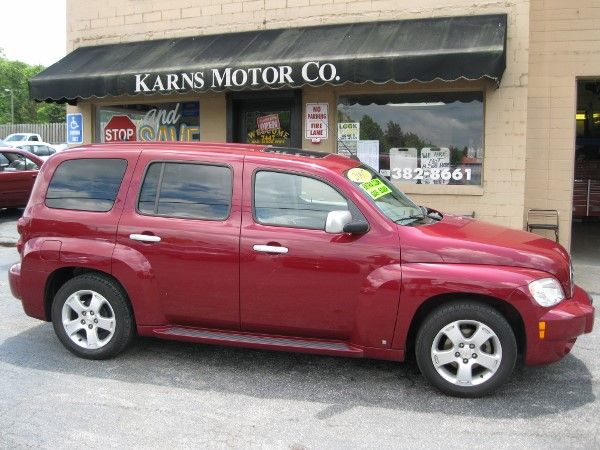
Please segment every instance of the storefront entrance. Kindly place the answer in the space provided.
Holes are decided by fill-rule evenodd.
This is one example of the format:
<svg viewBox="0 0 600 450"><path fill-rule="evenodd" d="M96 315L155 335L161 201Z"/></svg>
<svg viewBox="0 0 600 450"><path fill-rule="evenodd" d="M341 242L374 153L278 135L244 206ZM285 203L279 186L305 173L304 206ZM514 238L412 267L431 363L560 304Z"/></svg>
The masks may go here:
<svg viewBox="0 0 600 450"><path fill-rule="evenodd" d="M598 248L600 248L600 79L590 80L578 80L577 89L576 137L574 180L573 215L571 251L575 259L583 263L597 263L598 255Z"/></svg>
<svg viewBox="0 0 600 450"><path fill-rule="evenodd" d="M228 116L232 119L228 126L228 141L233 142L292 147L301 148L301 92L297 90L286 91L247 93L232 93L228 98Z"/></svg>

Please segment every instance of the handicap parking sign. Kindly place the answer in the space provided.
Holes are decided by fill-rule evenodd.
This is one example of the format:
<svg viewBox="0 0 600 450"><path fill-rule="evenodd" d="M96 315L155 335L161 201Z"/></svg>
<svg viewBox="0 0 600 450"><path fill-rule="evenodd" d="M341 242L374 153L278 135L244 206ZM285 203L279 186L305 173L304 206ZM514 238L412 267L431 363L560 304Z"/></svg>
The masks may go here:
<svg viewBox="0 0 600 450"><path fill-rule="evenodd" d="M83 144L83 121L81 113L76 113L72 114L66 114L67 140L67 144Z"/></svg>

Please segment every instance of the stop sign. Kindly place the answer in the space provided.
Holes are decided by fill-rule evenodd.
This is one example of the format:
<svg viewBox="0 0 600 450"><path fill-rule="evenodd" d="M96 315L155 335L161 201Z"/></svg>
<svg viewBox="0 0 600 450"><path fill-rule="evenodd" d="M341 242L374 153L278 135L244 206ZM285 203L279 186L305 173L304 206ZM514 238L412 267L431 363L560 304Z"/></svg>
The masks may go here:
<svg viewBox="0 0 600 450"><path fill-rule="evenodd" d="M136 126L128 116L122 115L116 115L111 118L104 129L104 142L129 141L136 141Z"/></svg>

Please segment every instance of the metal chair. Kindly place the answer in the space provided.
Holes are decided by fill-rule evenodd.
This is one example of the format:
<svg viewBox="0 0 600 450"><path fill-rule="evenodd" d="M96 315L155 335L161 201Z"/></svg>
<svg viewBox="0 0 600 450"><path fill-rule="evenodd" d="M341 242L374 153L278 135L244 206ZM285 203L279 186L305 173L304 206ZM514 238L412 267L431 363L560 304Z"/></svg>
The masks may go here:
<svg viewBox="0 0 600 450"><path fill-rule="evenodd" d="M552 209L537 209L528 209L527 216L527 231L531 232L536 229L543 230L549 230L555 232L555 241L559 244L559 211Z"/></svg>

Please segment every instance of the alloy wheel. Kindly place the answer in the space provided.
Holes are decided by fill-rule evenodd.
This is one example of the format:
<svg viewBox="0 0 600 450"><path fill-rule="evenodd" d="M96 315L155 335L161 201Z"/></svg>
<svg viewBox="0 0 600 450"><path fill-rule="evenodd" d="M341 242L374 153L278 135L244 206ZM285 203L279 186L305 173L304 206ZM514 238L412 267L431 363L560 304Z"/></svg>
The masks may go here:
<svg viewBox="0 0 600 450"><path fill-rule="evenodd" d="M446 381L459 386L474 386L485 382L493 376L500 366L502 359L502 348L499 338L491 328L476 320L459 320L448 324L438 332L433 341L431 348L431 358L435 369Z"/></svg>
<svg viewBox="0 0 600 450"><path fill-rule="evenodd" d="M70 339L77 345L85 349L98 349L108 344L114 335L116 326L115 314L112 307L105 297L95 291L89 290L78 290L69 296L63 305L62 310L62 324L65 332Z"/></svg>

